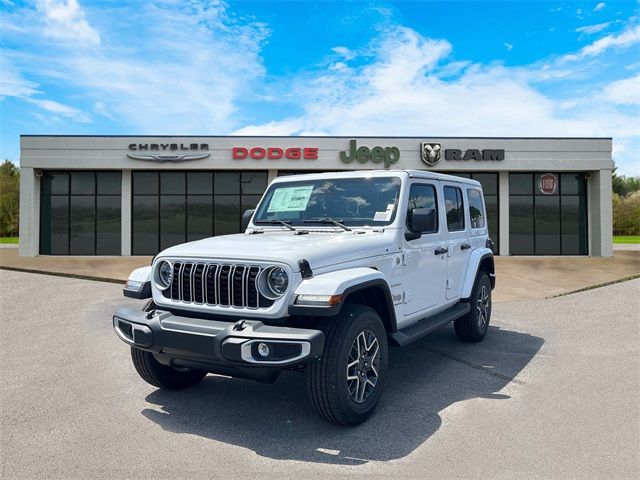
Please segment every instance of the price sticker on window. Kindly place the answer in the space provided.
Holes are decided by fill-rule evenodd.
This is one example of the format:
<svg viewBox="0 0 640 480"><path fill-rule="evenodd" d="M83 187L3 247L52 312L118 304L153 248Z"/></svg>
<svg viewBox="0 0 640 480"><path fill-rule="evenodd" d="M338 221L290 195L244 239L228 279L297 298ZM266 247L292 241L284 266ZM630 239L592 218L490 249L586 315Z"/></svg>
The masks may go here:
<svg viewBox="0 0 640 480"><path fill-rule="evenodd" d="M267 211L269 213L289 212L302 211L306 210L313 189L313 185L306 186L301 186L281 188L277 188L273 194Z"/></svg>

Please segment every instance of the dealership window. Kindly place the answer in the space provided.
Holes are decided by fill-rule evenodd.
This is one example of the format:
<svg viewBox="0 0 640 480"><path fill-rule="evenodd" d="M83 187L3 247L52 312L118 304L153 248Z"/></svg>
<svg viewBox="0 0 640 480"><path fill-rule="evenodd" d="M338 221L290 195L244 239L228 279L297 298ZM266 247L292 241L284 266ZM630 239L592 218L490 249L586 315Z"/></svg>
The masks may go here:
<svg viewBox="0 0 640 480"><path fill-rule="evenodd" d="M489 235L494 244L494 253L498 254L499 248L499 242L498 193L498 173L455 173L456 176L473 179L477 181L481 184L484 198Z"/></svg>
<svg viewBox="0 0 640 480"><path fill-rule="evenodd" d="M109 171L46 171L41 180L41 208L40 253L46 255L119 255L121 251L121 173Z"/></svg>
<svg viewBox="0 0 640 480"><path fill-rule="evenodd" d="M132 173L133 181L132 232L132 254L137 255L153 255L173 245L218 235L237 233L241 232L241 222L242 212L256 206L267 185L267 173L263 171L249 172L226 171L222 172L200 171L137 171Z"/></svg>
<svg viewBox="0 0 640 480"><path fill-rule="evenodd" d="M583 173L511 173L509 177L510 233L510 254L515 255L587 255L587 221L586 182Z"/></svg>

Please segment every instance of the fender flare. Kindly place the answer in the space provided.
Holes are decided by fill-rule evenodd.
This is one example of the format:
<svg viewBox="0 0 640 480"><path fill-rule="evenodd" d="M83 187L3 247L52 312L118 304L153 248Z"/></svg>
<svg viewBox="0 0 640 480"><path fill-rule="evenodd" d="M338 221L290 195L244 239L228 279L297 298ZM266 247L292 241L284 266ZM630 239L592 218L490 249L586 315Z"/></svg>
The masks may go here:
<svg viewBox="0 0 640 480"><path fill-rule="evenodd" d="M394 306L389 286L384 275L378 270L367 267L358 267L353 269L341 270L318 275L302 281L295 291L294 298L301 294L324 295L341 295L346 298L353 293L373 287L378 288L382 291L389 321L389 328L391 332L397 331L397 324ZM289 315L302 316L333 316L338 314L345 302L343 301L335 305L329 306L322 306L290 305L288 311Z"/></svg>
<svg viewBox="0 0 640 480"><path fill-rule="evenodd" d="M490 278L492 289L495 287L495 270L493 258L493 252L487 248L477 248L471 254L467 270L467 275L464 282L460 297L462 299L466 299L470 298L477 276L480 264L487 258L490 258L491 269L490 274Z"/></svg>

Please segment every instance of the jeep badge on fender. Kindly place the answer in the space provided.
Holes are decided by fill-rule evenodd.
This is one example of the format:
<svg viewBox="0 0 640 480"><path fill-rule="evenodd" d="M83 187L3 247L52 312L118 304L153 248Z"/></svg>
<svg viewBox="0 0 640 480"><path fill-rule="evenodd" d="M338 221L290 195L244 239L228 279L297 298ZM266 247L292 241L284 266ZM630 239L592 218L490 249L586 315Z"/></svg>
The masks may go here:
<svg viewBox="0 0 640 480"><path fill-rule="evenodd" d="M141 379L160 389L177 390L195 386L209 373L273 383L283 369L304 373L311 402L319 415L327 421L343 425L357 425L369 418L382 396L388 373L389 345L406 346L452 321L457 336L465 342L479 342L487 335L492 309L491 295L495 284L494 263L481 184L474 180L423 171L405 170L369 170L279 177L272 181L256 208L244 213L245 233L208 238L171 247L157 254L151 266L134 270L124 286L124 296L147 301L143 308L120 308L113 316L113 327L118 337L130 347L131 359ZM347 159L390 165L399 159L399 151L394 147L357 148L354 139Z"/></svg>

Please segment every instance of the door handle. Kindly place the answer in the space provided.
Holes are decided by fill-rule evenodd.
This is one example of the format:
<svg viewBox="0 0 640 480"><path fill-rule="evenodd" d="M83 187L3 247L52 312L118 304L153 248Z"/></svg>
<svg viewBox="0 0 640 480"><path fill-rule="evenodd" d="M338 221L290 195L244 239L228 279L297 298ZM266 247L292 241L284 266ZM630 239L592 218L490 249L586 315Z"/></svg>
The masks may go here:
<svg viewBox="0 0 640 480"><path fill-rule="evenodd" d="M448 248L442 247L435 249L435 255L442 255L448 253Z"/></svg>
<svg viewBox="0 0 640 480"><path fill-rule="evenodd" d="M461 250L466 250L471 248L471 245L466 243L465 243L461 245Z"/></svg>

